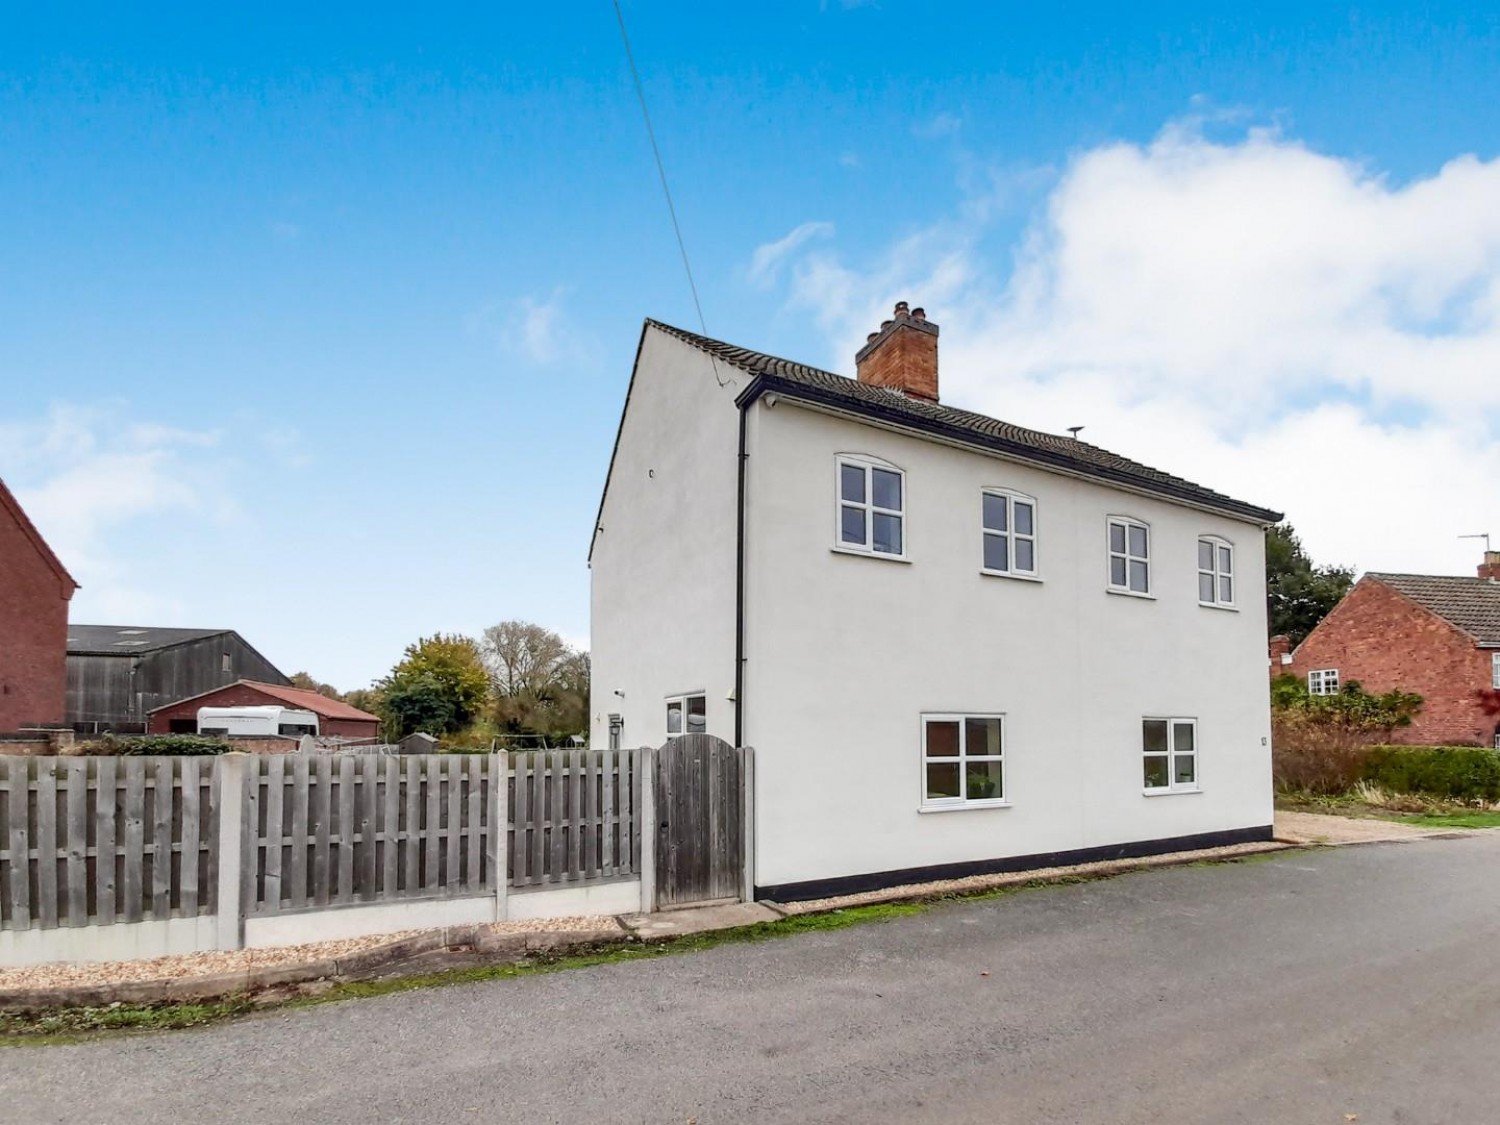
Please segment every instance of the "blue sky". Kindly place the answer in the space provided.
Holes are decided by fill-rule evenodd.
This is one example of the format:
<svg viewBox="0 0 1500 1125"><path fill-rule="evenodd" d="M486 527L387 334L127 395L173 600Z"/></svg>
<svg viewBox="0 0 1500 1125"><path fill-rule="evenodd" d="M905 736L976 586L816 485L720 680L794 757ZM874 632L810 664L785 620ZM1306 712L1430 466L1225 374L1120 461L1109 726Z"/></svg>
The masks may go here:
<svg viewBox="0 0 1500 1125"><path fill-rule="evenodd" d="M0 61L0 469L81 580L74 621L234 627L278 663L352 688L384 673L415 636L527 617L587 643L587 539L642 317L692 325L692 309L609 4L260 7L222 13L195 6L46 5L6 10ZM711 7L631 1L624 7L713 335L847 372L855 344L895 298L923 304L944 329L944 397L1046 429L1084 422L1093 440L1288 511L1318 555L1375 569L1469 570L1475 548L1456 534L1500 530L1500 229L1500 19L1478 6L1144 5L781 3ZM1405 506L1419 514L1396 536L1385 514Z"/></svg>

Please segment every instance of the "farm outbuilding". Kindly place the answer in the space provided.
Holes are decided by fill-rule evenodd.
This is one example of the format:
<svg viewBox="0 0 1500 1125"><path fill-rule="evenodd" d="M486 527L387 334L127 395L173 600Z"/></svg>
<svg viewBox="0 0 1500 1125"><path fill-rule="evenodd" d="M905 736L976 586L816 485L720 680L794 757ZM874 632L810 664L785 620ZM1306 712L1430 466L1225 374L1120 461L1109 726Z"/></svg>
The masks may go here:
<svg viewBox="0 0 1500 1125"><path fill-rule="evenodd" d="M380 719L347 703L326 697L314 691L268 683L243 680L156 709L149 715L148 732L154 734L197 732L197 715L200 708L254 707L276 705L311 712L318 717L319 736L349 739L375 739L378 735Z"/></svg>
<svg viewBox="0 0 1500 1125"><path fill-rule="evenodd" d="M289 687L291 680L233 630L77 625L69 627L67 650L67 721L82 734L107 732L136 733L144 731L152 710L246 679Z"/></svg>

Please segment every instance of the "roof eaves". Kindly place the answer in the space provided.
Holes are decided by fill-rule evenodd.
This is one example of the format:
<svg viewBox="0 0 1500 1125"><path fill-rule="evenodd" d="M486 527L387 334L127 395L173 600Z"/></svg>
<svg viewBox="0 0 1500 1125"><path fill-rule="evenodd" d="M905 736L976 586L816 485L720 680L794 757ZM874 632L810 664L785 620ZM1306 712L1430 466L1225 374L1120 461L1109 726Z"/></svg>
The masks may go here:
<svg viewBox="0 0 1500 1125"><path fill-rule="evenodd" d="M936 437L962 445L994 451L1015 459L1082 477L1127 487L1139 492L1265 524L1279 523L1284 514L1203 490L1175 487L1167 481L1153 480L1053 451L1012 441L998 435L987 434L834 393L795 380L760 372L735 400L742 410L769 391L853 416L875 420L894 427Z"/></svg>

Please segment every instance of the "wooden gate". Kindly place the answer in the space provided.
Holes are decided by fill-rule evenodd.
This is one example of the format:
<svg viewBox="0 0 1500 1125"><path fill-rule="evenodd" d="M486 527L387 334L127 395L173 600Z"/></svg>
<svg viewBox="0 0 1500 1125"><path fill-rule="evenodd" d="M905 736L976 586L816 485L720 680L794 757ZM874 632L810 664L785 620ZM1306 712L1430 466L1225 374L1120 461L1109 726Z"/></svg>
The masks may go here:
<svg viewBox="0 0 1500 1125"><path fill-rule="evenodd" d="M741 899L745 846L744 792L745 754L719 738L704 734L689 734L671 740L655 753L655 806L656 818L655 881L657 905L659 909Z"/></svg>

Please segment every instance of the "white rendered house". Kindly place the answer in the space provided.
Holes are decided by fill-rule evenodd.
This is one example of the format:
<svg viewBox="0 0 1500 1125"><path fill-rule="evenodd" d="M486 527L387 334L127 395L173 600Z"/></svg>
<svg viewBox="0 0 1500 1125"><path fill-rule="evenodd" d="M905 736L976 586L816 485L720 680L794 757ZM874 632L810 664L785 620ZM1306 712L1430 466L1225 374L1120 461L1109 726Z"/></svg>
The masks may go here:
<svg viewBox="0 0 1500 1125"><path fill-rule="evenodd" d="M1067 437L1035 432L938 403L937 327L903 303L859 353L855 380L646 321L592 541L593 746L657 746L676 733L702 730L756 750L754 881L759 897L797 899L912 881L1271 838L1272 804L1265 656L1264 528L1281 516Z"/></svg>

